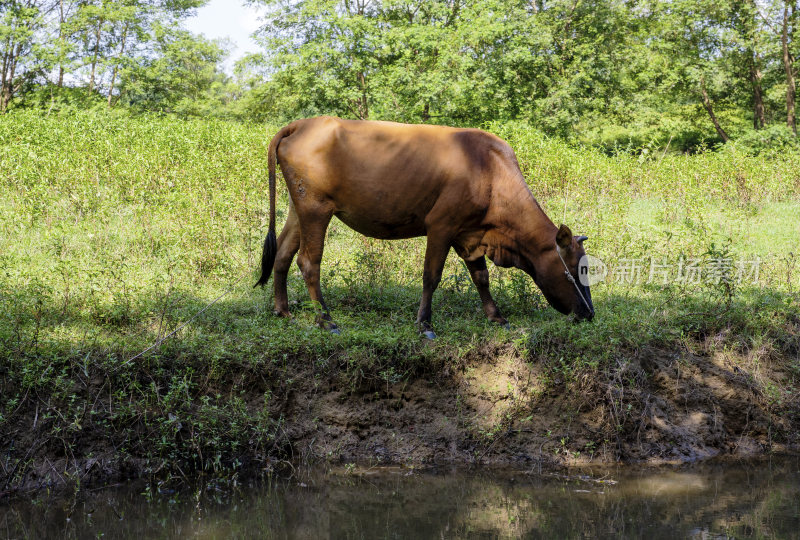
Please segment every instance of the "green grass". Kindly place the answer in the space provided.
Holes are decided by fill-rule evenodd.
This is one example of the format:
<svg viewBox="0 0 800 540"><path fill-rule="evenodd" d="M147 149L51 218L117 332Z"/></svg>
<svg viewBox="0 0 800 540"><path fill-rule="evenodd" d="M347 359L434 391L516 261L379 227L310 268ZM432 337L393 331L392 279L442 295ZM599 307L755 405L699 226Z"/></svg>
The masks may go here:
<svg viewBox="0 0 800 540"><path fill-rule="evenodd" d="M605 283L592 289L598 316L592 324L574 325L546 305L532 282L519 271L491 268L493 293L513 329L505 330L488 323L464 266L452 253L434 300L434 325L440 337L432 348L419 340L414 321L420 294L424 239L384 242L363 238L336 220L330 226L323 265L323 292L343 335L336 337L318 330L299 271L290 272L289 289L295 320L273 318L270 288L253 290L267 219L267 144L278 127L118 114L74 113L47 117L32 111L0 116L0 358L0 432L23 431L21 412L45 405L49 432L66 456L83 452L86 424L107 430L119 453L146 461L154 472L169 462L206 469L232 466L255 450L264 458L282 455L282 418L269 415L272 380L291 380L294 367L310 364L335 373L353 390L435 373L446 364L458 366L467 351L510 344L530 361L541 361L568 379L608 369L632 350L647 346L681 348L688 341L720 336L711 346L744 352L763 347L782 358L795 358L788 368L800 374L797 362L800 274L796 243L800 235L800 155L755 158L729 151L696 155L612 156L545 138L525 126L512 124L486 126L512 143L531 188L551 218L591 237L586 249L613 267L628 258L642 261L723 258L761 260L759 284L710 285ZM131 363L129 359L190 318L236 282L229 294L194 320L173 339ZM279 181L279 221L285 217L287 195ZM192 436L175 437L189 423Z"/></svg>

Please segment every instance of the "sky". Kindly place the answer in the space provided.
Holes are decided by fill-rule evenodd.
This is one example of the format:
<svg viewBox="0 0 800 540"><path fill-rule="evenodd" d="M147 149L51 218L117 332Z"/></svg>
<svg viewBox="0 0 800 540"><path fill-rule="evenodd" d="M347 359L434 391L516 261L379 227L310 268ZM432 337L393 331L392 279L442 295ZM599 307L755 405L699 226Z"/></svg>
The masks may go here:
<svg viewBox="0 0 800 540"><path fill-rule="evenodd" d="M184 27L192 32L202 34L211 39L228 38L233 44L235 48L231 51L231 55L225 66L226 71L232 72L234 62L247 53L259 51L259 47L250 36L259 26L259 9L244 6L243 2L235 0L211 0L207 5L197 10L197 15L185 21Z"/></svg>

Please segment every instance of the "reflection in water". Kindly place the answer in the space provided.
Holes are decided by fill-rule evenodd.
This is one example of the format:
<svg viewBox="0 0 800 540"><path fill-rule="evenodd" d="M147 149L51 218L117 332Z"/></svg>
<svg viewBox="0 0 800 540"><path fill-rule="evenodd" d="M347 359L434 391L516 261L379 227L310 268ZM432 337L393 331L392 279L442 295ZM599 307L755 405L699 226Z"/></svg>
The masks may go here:
<svg viewBox="0 0 800 540"><path fill-rule="evenodd" d="M234 537L287 538L526 538L549 537L744 538L748 537L797 538L800 533L800 464L796 458L784 458L776 461L739 464L709 464L665 470L638 470L615 469L579 477L543 476L486 470L420 474L398 469L369 470L353 475L341 473L311 475L301 480L276 481L265 487L220 491L210 487L168 495L155 495L150 502L139 490L103 490L74 499L46 500L0 505L0 537L21 538L66 537L148 538L155 537L229 538Z"/></svg>

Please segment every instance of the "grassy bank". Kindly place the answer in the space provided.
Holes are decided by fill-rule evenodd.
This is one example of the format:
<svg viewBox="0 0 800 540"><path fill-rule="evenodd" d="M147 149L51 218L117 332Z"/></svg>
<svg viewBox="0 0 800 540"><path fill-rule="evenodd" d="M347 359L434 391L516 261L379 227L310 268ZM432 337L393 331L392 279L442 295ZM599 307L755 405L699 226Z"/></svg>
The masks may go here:
<svg viewBox="0 0 800 540"><path fill-rule="evenodd" d="M744 379L756 405L768 413L769 441L786 445L798 441L798 347L800 270L796 244L800 229L800 155L749 157L732 149L698 155L608 156L547 139L520 124L486 126L512 143L531 188L552 219L590 237L586 248L609 266L609 280L592 289L598 316L593 324L573 325L547 306L532 282L519 272L491 269L493 293L513 328L507 331L487 323L466 270L452 253L434 301L434 325L440 337L432 346L419 341L413 322L420 293L424 239L382 243L361 237L335 220L330 227L323 266L323 289L343 334L336 337L318 331L300 273L291 273L289 285L295 320L278 320L271 315L271 293L252 289L267 219L266 148L277 126L81 113L47 117L24 111L0 118L0 492L30 482L84 481L131 474L188 475L192 470L229 471L246 464L270 465L300 455L342 457L333 441L322 451L307 433L297 435L296 393L340 392L343 410L354 396L390 395L420 380L434 382L456 397L479 364L509 360L535 380L523 390L510 389L491 415L461 422L476 457L498 449L498 436L519 427L545 395L598 395L592 405L572 404L573 410L605 406L595 441L567 439L550 452L575 458L578 453L628 458L621 442L652 412L642 389L653 381L660 367L630 371L643 351L675 351L677 362L710 357ZM129 360L231 288L230 292L154 351ZM279 182L279 221L286 215L286 191ZM310 422L320 414L309 405Z"/></svg>

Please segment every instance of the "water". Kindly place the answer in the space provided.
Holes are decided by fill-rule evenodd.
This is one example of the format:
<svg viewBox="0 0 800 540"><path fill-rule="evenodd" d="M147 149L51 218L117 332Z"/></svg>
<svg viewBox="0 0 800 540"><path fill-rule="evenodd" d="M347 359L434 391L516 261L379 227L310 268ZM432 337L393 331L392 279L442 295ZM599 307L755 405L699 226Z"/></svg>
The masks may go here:
<svg viewBox="0 0 800 540"><path fill-rule="evenodd" d="M267 482L257 487L221 488L212 483L181 492L144 495L142 486L99 490L73 497L50 499L40 494L36 500L0 504L0 537L19 538L287 538L553 538L610 537L645 538L800 538L800 462L796 457L748 463L709 464L663 469L617 469L570 471L570 476L489 470L419 473L400 468L338 470Z"/></svg>

